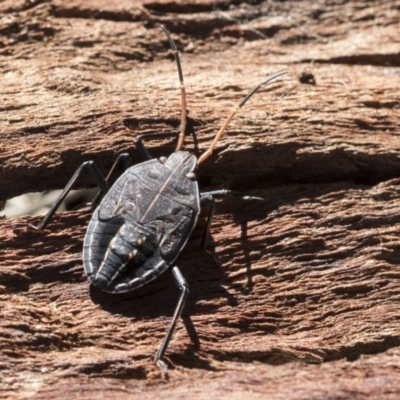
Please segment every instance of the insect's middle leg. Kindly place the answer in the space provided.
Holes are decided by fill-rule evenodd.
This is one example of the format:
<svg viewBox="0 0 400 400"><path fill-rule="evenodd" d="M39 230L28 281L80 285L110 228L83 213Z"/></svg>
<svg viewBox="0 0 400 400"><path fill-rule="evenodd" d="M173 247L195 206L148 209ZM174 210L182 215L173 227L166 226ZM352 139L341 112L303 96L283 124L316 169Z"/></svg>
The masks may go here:
<svg viewBox="0 0 400 400"><path fill-rule="evenodd" d="M94 161L87 161L81 164L75 172L57 199L43 218L38 226L22 223L17 223L14 225L18 227L23 226L28 226L36 230L41 230L45 228L60 205L71 190L74 184L85 169L89 169L93 177L96 184L100 190L94 200L93 205L97 202L101 194L107 193L109 189L109 179L112 174L118 165L123 161L126 169L131 163L129 154L122 152L114 163L106 179L104 179L100 171Z"/></svg>
<svg viewBox="0 0 400 400"><path fill-rule="evenodd" d="M205 228L202 237L200 246L201 250L205 252L207 255L213 259L217 266L220 266L219 260L217 258L211 251L207 249L207 244L210 233L213 218L215 213L216 205L215 197L213 196L212 192L208 192L201 195L200 204L202 206L208 203L210 204L208 215Z"/></svg>
<svg viewBox="0 0 400 400"><path fill-rule="evenodd" d="M202 206L209 203L210 205L209 211L205 228L203 233L200 247L205 253L213 259L218 266L220 266L220 263L216 256L207 248L207 244L210 233L213 218L215 213L216 205L216 199L225 197L226 195L230 195L243 200L263 200L263 198L251 196L247 196L240 193L224 189L201 193L200 204Z"/></svg>

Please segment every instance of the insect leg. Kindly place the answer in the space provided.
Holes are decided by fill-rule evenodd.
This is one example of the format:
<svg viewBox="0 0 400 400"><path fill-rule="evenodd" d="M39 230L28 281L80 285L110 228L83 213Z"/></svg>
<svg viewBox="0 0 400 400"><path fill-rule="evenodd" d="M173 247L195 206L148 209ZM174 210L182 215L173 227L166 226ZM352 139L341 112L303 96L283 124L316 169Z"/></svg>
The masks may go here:
<svg viewBox="0 0 400 400"><path fill-rule="evenodd" d="M203 251L210 257L214 260L218 267L220 264L218 258L211 251L207 249L207 244L210 233L213 218L215 213L216 205L216 199L221 198L227 195L230 195L243 200L264 200L263 198L259 197L243 195L243 194L229 190L221 189L222 190L217 190L206 192L201 193L200 206L210 202L210 207L205 228L203 233L201 242L200 246Z"/></svg>
<svg viewBox="0 0 400 400"><path fill-rule="evenodd" d="M15 226L28 226L36 230L41 230L47 225L59 206L70 191L73 185L76 181L84 169L88 168L92 174L98 187L100 188L101 192L105 193L109 190L109 186L102 176L96 164L92 161L86 161L77 169L72 177L58 198L44 217L39 225L35 226L30 224L20 223L16 223Z"/></svg>
<svg viewBox="0 0 400 400"><path fill-rule="evenodd" d="M163 340L161 345L155 356L154 362L163 370L164 377L168 375L168 368L166 363L162 359L174 332L177 322L180 317L188 295L189 291L188 283L177 266L172 267L172 272L175 279L177 285L181 291L181 295L177 305L169 328L166 335Z"/></svg>
<svg viewBox="0 0 400 400"><path fill-rule="evenodd" d="M179 135L179 133L177 132L167 132L165 133L148 133L141 135L138 136L134 139L134 143L141 156L144 160L149 160L153 158L144 144L143 145L143 140L152 139L159 139L171 137L175 136L175 137Z"/></svg>
<svg viewBox="0 0 400 400"><path fill-rule="evenodd" d="M131 156L127 153L121 153L117 158L111 168L105 180L110 186L110 181L111 177L118 166L121 162L122 160L123 164L124 170L128 169L132 164ZM100 189L95 198L93 199L92 204L93 206L98 204L100 198L102 194L104 194L102 190Z"/></svg>
<svg viewBox="0 0 400 400"><path fill-rule="evenodd" d="M200 204L203 205L210 202L210 206L206 224L202 237L200 247L207 255L213 259L217 266L220 266L219 260L217 258L211 251L207 249L207 244L210 233L213 218L215 213L216 205L215 197L213 196L212 192L208 192L201 195Z"/></svg>
<svg viewBox="0 0 400 400"><path fill-rule="evenodd" d="M219 189L221 190L217 190L206 192L202 192L201 195L201 199L204 197L209 197L211 196L215 198L220 198L224 197L228 195L232 196L238 199L245 200L264 200L263 198L254 196L250 196L242 194L242 193L229 190L225 189Z"/></svg>

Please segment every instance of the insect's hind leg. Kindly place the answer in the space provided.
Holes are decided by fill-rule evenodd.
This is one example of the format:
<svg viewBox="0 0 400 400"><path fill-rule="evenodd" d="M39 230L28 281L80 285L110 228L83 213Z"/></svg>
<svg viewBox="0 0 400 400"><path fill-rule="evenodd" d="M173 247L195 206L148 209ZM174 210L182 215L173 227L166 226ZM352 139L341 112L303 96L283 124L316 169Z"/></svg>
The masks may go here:
<svg viewBox="0 0 400 400"><path fill-rule="evenodd" d="M80 165L58 198L44 217L38 226L22 223L16 223L15 226L28 226L36 230L40 230L44 229L62 202L70 191L71 191L72 187L81 174L85 169L89 169L92 174L97 185L102 193L106 193L109 189L109 186L107 182L103 177L96 164L92 161L86 161Z"/></svg>
<svg viewBox="0 0 400 400"><path fill-rule="evenodd" d="M157 365L163 370L163 374L166 378L168 374L168 368L166 363L162 359L174 332L177 322L180 317L188 295L189 291L188 283L177 266L172 267L172 272L175 279L177 285L181 291L181 295L177 305L169 328L166 335L163 340L160 347L155 356L154 360Z"/></svg>

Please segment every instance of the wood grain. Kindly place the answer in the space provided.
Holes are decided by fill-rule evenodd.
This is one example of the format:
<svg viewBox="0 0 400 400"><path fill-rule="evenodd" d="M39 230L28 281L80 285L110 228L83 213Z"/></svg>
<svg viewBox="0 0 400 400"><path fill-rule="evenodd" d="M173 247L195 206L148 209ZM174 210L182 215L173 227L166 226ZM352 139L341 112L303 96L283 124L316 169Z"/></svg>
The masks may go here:
<svg viewBox="0 0 400 400"><path fill-rule="evenodd" d="M399 6L396 1L348 2L315 2L157 1L24 1L0 3L0 70L2 78L0 100L0 201L28 192L62 188L81 162L92 159L106 172L119 152L127 151L139 162L132 138L142 133L175 131L180 123L179 82L169 45L157 23L165 24L179 46L186 85L191 128L197 133L200 151L204 151L232 108L257 82L281 70L289 71L281 81L262 88L243 108L218 146L217 152L197 171L202 190L225 188L263 197L264 201L227 200L218 204L210 243L222 265L219 269L199 250L203 218L177 262L190 283L190 297L166 356L170 366L170 381L165 381L151 360L168 326L179 293L169 273L139 291L123 295L108 295L89 285L83 271L81 256L82 243L91 209L59 213L42 233L13 227L15 221L38 223L39 217L2 218L0 264L0 397L9 398L172 398L187 398L188 392L198 397L299 399L322 398L395 398L399 397L400 294L400 156L399 126L400 44L398 40ZM172 140L148 142L154 156L167 155L175 148ZM88 174L77 184L81 187L94 186ZM299 82L304 74L312 74L316 84ZM187 149L195 148L191 135L187 137Z"/></svg>

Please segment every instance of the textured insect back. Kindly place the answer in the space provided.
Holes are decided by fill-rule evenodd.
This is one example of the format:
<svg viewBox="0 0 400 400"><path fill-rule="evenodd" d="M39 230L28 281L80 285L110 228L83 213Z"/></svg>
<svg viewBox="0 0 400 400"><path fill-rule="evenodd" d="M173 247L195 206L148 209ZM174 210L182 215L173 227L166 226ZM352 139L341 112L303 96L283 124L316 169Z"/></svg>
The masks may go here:
<svg viewBox="0 0 400 400"><path fill-rule="evenodd" d="M129 222L125 222L119 229L109 244L103 260L97 272L91 276L91 280L100 288L107 291L111 290L115 291L118 287L121 292L125 286L127 290L136 284L140 284L143 279L150 279L154 271L155 261L161 257L153 257L157 249L157 244L155 240L152 240L152 235L145 236L142 231ZM135 271L133 279L130 277L129 268Z"/></svg>
<svg viewBox="0 0 400 400"><path fill-rule="evenodd" d="M188 152L182 151L173 154L164 162L153 159L130 168L116 181L95 212L89 225L84 245L84 265L91 281L103 290L111 292L121 292L133 290L151 281L167 269L180 253L196 223L200 208L197 182L189 177L196 166L196 157Z"/></svg>
<svg viewBox="0 0 400 400"><path fill-rule="evenodd" d="M163 195L174 199L177 203L188 206L193 208L194 203L197 209L201 208L197 202L198 200L197 192L198 194L198 186L194 172L196 167L197 159L193 154L185 151L180 151L171 154L164 164L165 169L169 171L168 174L172 174L168 185L165 185L165 189Z"/></svg>

